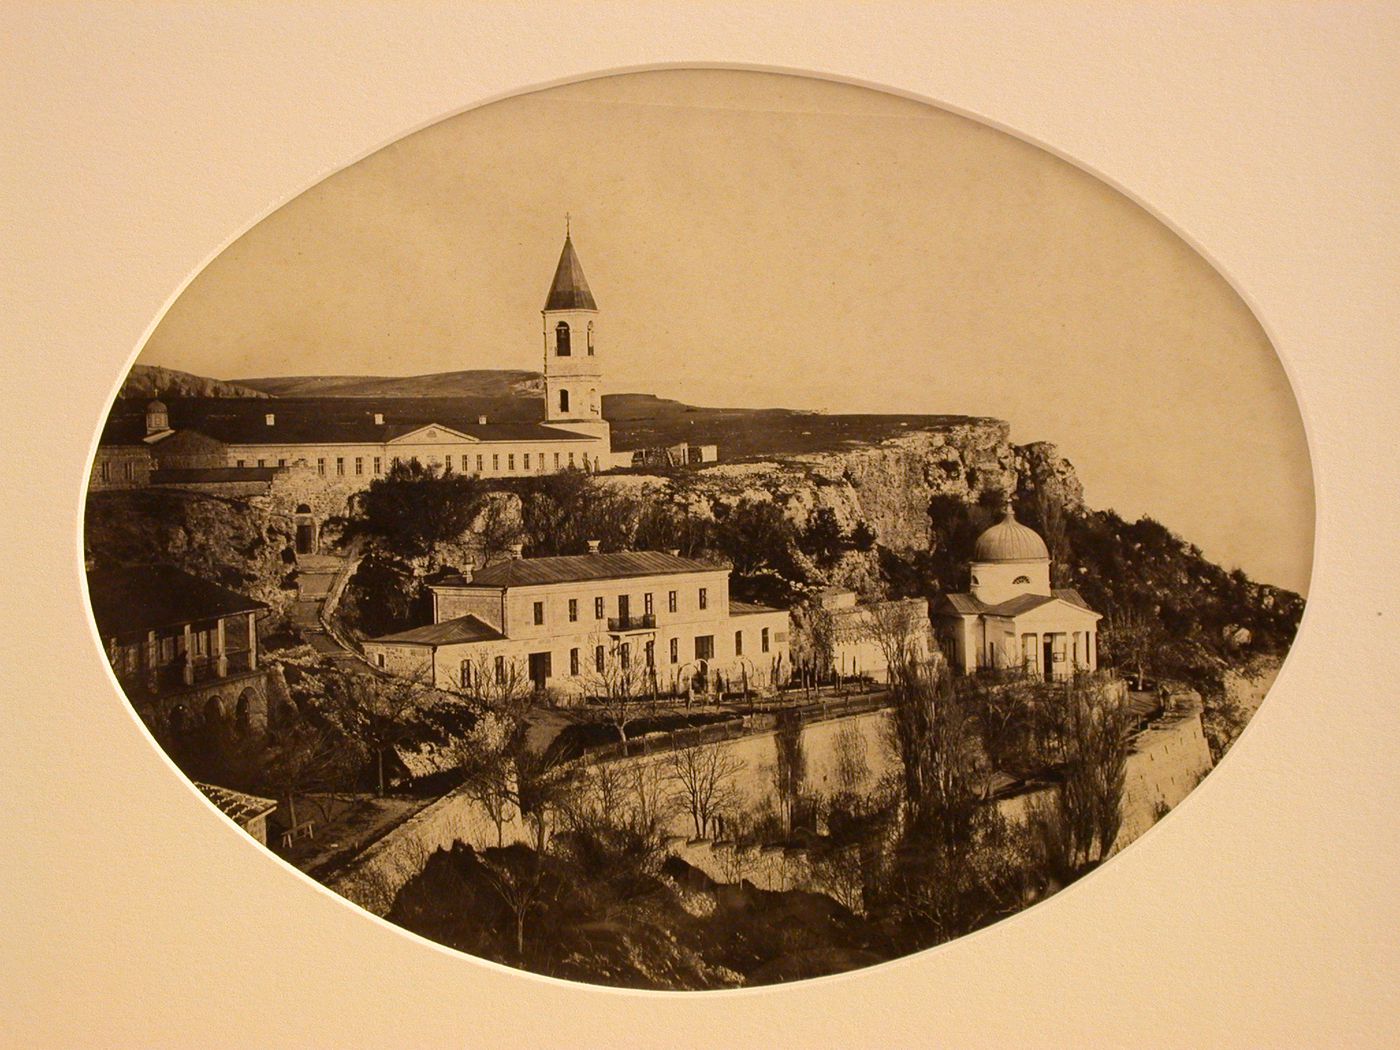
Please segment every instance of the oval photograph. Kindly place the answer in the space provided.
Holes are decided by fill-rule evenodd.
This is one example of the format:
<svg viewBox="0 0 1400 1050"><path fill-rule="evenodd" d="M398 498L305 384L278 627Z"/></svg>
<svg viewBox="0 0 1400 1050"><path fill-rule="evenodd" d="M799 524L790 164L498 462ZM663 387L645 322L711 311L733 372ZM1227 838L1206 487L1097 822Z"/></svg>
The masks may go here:
<svg viewBox="0 0 1400 1050"><path fill-rule="evenodd" d="M635 72L540 90L458 114L399 140L313 186L253 226L196 276L154 330L102 423L86 495L85 547L92 616L116 682L155 741L219 811L283 861L387 921L472 956L566 980L643 989L708 990L794 981L863 968L955 939L1047 899L1147 833L1223 759L1261 702L1298 630L1311 567L1313 498L1306 439L1286 375L1261 326L1227 280L1163 222L1099 178L1016 136L914 99L802 76L712 69Z"/></svg>

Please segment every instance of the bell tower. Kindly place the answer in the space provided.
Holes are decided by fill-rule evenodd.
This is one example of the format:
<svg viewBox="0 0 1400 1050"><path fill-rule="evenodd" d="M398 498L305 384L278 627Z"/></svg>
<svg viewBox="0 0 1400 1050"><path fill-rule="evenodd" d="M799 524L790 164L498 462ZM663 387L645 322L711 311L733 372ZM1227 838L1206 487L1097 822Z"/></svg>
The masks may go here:
<svg viewBox="0 0 1400 1050"><path fill-rule="evenodd" d="M610 428L602 415L600 359L597 352L597 304L589 288L571 238L566 215L566 237L542 314L544 352L545 424L599 438L610 443Z"/></svg>

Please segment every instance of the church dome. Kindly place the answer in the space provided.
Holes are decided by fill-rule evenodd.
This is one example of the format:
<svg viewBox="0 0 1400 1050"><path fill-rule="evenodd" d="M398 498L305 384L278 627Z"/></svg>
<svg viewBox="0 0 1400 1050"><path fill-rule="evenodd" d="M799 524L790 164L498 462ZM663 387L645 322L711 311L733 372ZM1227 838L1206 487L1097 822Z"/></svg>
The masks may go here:
<svg viewBox="0 0 1400 1050"><path fill-rule="evenodd" d="M1049 552L1042 538L1032 529L1018 522L1015 518L1013 508L1008 504L1005 515L1001 521L984 531L977 539L972 560L982 562L1049 560Z"/></svg>
<svg viewBox="0 0 1400 1050"><path fill-rule="evenodd" d="M161 413L167 412L167 407L163 402L158 399L154 399L147 404L146 410L148 414Z"/></svg>

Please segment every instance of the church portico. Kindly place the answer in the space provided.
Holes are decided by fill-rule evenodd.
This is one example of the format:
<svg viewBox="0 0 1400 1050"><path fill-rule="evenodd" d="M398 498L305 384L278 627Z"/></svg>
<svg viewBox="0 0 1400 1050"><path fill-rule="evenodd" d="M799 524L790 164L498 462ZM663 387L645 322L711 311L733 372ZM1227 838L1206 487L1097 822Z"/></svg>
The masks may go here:
<svg viewBox="0 0 1400 1050"><path fill-rule="evenodd" d="M983 670L1019 670L1028 675L1047 678L1063 678L1097 669L1097 625L1102 616L1090 609L1075 589L1051 587L1049 553L1040 536L1017 521L1009 505L1002 521L985 531L977 541L970 569L971 591L944 595L933 610L939 641L951 666L964 675Z"/></svg>

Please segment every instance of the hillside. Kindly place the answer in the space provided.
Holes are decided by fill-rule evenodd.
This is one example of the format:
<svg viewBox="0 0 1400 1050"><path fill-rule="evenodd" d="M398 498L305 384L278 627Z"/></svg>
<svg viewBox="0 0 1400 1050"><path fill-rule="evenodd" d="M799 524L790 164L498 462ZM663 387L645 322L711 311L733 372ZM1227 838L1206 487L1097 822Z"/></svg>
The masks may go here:
<svg viewBox="0 0 1400 1050"><path fill-rule="evenodd" d="M270 396L267 392L238 384L209 378L160 366L135 364L121 387L118 397L148 399L155 397L166 398L264 398Z"/></svg>
<svg viewBox="0 0 1400 1050"><path fill-rule="evenodd" d="M465 370L461 371L402 377L382 376L294 376L249 378L238 381L241 385L278 397L361 398L465 398L540 397L543 391L542 378L539 372L520 370Z"/></svg>

